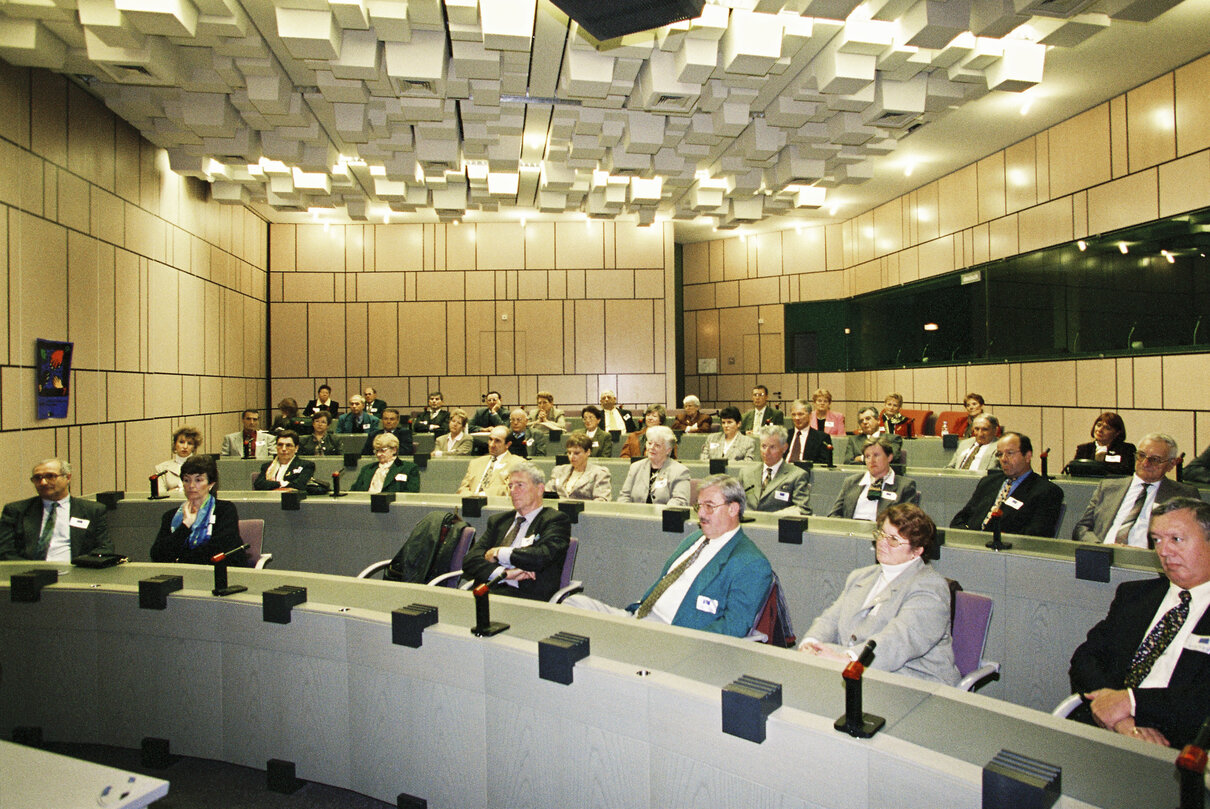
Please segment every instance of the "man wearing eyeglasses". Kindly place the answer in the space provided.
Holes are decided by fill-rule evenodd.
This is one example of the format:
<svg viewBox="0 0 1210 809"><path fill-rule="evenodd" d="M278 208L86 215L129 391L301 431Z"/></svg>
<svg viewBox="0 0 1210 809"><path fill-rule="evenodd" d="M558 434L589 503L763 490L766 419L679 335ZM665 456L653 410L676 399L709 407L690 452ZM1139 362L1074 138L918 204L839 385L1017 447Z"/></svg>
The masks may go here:
<svg viewBox="0 0 1210 809"><path fill-rule="evenodd" d="M747 502L743 486L737 479L724 475L714 475L703 481L698 498L698 518L700 529L684 539L668 559L658 577L641 599L622 610L583 595L573 595L562 603L582 608L738 637L747 636L768 596L772 583L771 566L762 552L739 527Z"/></svg>
<svg viewBox="0 0 1210 809"><path fill-rule="evenodd" d="M1028 436L1010 431L999 440L995 457L999 460L1000 470L992 470L978 482L970 499L949 524L954 528L994 531L996 515L1000 515L1000 529L1005 533L1047 537L1054 537L1063 501L1063 492L1057 485L1032 472L1032 444Z"/></svg>
<svg viewBox="0 0 1210 809"><path fill-rule="evenodd" d="M1110 544L1117 544L1148 548L1148 527L1153 507L1176 497L1200 498L1197 488L1166 478L1167 473L1175 467L1179 453L1176 441L1171 436L1161 433L1150 433L1140 441L1135 456L1135 474L1130 478L1105 479L1101 482L1073 531L1072 540Z"/></svg>
<svg viewBox="0 0 1210 809"><path fill-rule="evenodd" d="M69 497L71 470L69 463L57 458L50 458L34 466L31 479L39 496L6 504L0 516L0 561L28 559L66 562L93 552L113 552L113 546L108 536L106 508L95 502Z"/></svg>

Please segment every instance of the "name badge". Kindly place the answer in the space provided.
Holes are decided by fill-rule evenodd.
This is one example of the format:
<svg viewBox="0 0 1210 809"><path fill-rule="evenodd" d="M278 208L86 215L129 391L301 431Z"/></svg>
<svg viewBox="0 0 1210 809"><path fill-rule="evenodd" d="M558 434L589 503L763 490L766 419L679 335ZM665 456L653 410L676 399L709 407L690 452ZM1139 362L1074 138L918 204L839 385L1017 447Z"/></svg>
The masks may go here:
<svg viewBox="0 0 1210 809"><path fill-rule="evenodd" d="M534 442L534 438L530 438L524 442L526 446L532 446Z"/></svg>
<svg viewBox="0 0 1210 809"><path fill-rule="evenodd" d="M788 502L790 499L790 492L782 490L777 490L779 491L774 492L774 498L779 501Z"/></svg>
<svg viewBox="0 0 1210 809"><path fill-rule="evenodd" d="M1210 654L1210 636L1191 634L1186 640L1183 648L1205 654Z"/></svg>
<svg viewBox="0 0 1210 809"><path fill-rule="evenodd" d="M522 548L531 546L539 538L535 535L529 535L516 540L513 547Z"/></svg>
<svg viewBox="0 0 1210 809"><path fill-rule="evenodd" d="M830 420L826 420L824 424L825 428L830 428L834 426L834 422Z"/></svg>
<svg viewBox="0 0 1210 809"><path fill-rule="evenodd" d="M897 500L897 492L890 490L886 490L884 489L881 494L881 498L889 500Z"/></svg>
<svg viewBox="0 0 1210 809"><path fill-rule="evenodd" d="M76 528L87 529L90 524L90 520L78 517L71 517L69 520L69 527Z"/></svg>
<svg viewBox="0 0 1210 809"><path fill-rule="evenodd" d="M590 444L592 448L599 448L600 445L598 441L594 441Z"/></svg>
<svg viewBox="0 0 1210 809"><path fill-rule="evenodd" d="M713 614L717 614L718 600L709 598L703 595L698 595L696 603L696 608L700 611L707 612Z"/></svg>
<svg viewBox="0 0 1210 809"><path fill-rule="evenodd" d="M1104 462L1115 463L1119 463L1123 460L1120 454L1107 454L1104 458Z"/></svg>
<svg viewBox="0 0 1210 809"><path fill-rule="evenodd" d="M291 474L298 474L302 472L303 471L302 467L298 467L293 469L290 473Z"/></svg>
<svg viewBox="0 0 1210 809"><path fill-rule="evenodd" d="M667 486L667 479L658 479L653 483L653 488L659 488Z"/></svg>
<svg viewBox="0 0 1210 809"><path fill-rule="evenodd" d="M1023 502L1014 497L1010 496L1004 500L1003 505L1013 508L1015 510L1019 510L1024 504Z"/></svg>
<svg viewBox="0 0 1210 809"><path fill-rule="evenodd" d="M407 473L400 473L395 476L395 480L399 482L406 482L408 478Z"/></svg>

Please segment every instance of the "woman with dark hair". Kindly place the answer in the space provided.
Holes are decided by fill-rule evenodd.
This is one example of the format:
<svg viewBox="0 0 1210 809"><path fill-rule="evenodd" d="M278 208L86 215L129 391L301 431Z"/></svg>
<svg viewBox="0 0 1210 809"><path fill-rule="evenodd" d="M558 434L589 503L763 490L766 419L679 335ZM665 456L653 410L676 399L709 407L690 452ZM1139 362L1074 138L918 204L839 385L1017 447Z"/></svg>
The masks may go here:
<svg viewBox="0 0 1210 809"><path fill-rule="evenodd" d="M699 456L699 460L722 459L741 461L757 459L757 444L754 438L740 432L742 417L738 409L732 405L722 409L719 414L722 433L712 433L703 446Z"/></svg>
<svg viewBox="0 0 1210 809"><path fill-rule="evenodd" d="M560 498L586 500L609 501L612 496L611 474L609 470L598 464L590 463L592 442L585 433L577 431L568 436L566 443L566 452L569 463L556 466L545 484L545 491L555 492Z"/></svg>
<svg viewBox="0 0 1210 809"><path fill-rule="evenodd" d="M604 419L604 411L596 405L590 405L582 409L581 416L584 425L584 434L589 439L591 446L589 454L593 457L612 457L612 435L601 426Z"/></svg>
<svg viewBox="0 0 1210 809"><path fill-rule="evenodd" d="M976 392L968 392L964 398L963 403L966 415L959 418L954 425L952 432L956 433L962 438L968 438L972 436L973 420L984 413L985 401L983 396Z"/></svg>
<svg viewBox="0 0 1210 809"><path fill-rule="evenodd" d="M1123 419L1115 412L1107 411L1100 414L1094 422L1090 433L1093 441L1077 445L1074 460L1090 459L1104 462L1111 475L1130 475L1134 474L1136 446L1126 441L1126 430Z"/></svg>
<svg viewBox="0 0 1210 809"><path fill-rule="evenodd" d="M172 457L168 460L157 465L154 471L160 476L159 491L163 494L181 490L180 470L183 463L200 449L202 441L202 433L195 427L184 425L173 432Z"/></svg>
<svg viewBox="0 0 1210 809"><path fill-rule="evenodd" d="M309 429L310 425L308 421L299 416L299 407L296 400L290 397L285 397L278 404L280 415L274 419L271 430L276 436L287 430L291 430L301 434Z"/></svg>
<svg viewBox="0 0 1210 809"><path fill-rule="evenodd" d="M239 534L237 508L232 502L218 500L214 495L218 485L218 468L211 455L189 457L182 465L180 474L186 499L182 505L164 513L159 531L150 551L152 562L176 562L192 564L209 564L214 555L242 546ZM236 567L245 563L245 551L240 551L229 556L227 561Z"/></svg>
<svg viewBox="0 0 1210 809"><path fill-rule="evenodd" d="M918 506L902 502L891 507L881 516L881 526L873 531L877 564L851 572L838 599L811 624L800 647L801 651L848 662L848 651L859 652L871 638L876 641L873 668L956 686L960 679L954 660L950 630L951 598L947 580L925 564L936 534L934 521Z"/></svg>
<svg viewBox="0 0 1210 809"><path fill-rule="evenodd" d="M647 440L646 435L649 428L655 426L665 426L667 418L667 413L663 404L650 404L644 414L644 425L642 429L627 436L626 442L620 453L620 457L624 458L639 457L645 457ZM672 457L677 458L674 445Z"/></svg>
<svg viewBox="0 0 1210 809"><path fill-rule="evenodd" d="M299 454L304 456L327 455L341 455L340 445L334 440L329 432L332 417L325 411L320 411L312 418L311 427L313 433L302 437L300 447Z"/></svg>
<svg viewBox="0 0 1210 809"><path fill-rule="evenodd" d="M339 414L339 403L331 399L331 389L329 385L323 384L317 389L317 397L309 401L304 411L304 415L308 417L314 417L319 411L326 411L334 420Z"/></svg>

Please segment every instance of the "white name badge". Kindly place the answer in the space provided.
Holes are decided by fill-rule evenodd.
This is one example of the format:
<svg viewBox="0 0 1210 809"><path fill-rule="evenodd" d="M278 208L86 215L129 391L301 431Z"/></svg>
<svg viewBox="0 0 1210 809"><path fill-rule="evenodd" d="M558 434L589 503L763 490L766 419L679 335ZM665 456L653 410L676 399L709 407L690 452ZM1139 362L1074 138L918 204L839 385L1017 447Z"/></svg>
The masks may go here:
<svg viewBox="0 0 1210 809"><path fill-rule="evenodd" d="M395 480L399 482L406 482L408 478L407 473L400 473L395 476Z"/></svg>
<svg viewBox="0 0 1210 809"><path fill-rule="evenodd" d="M790 493L783 490L779 490L774 493L775 499L780 501L787 502L790 500Z"/></svg>
<svg viewBox="0 0 1210 809"><path fill-rule="evenodd" d="M530 536L522 537L515 542L514 547L522 548L531 546L539 538L535 535L528 535Z"/></svg>
<svg viewBox="0 0 1210 809"><path fill-rule="evenodd" d="M653 488L667 487L667 479L658 479L653 483Z"/></svg>
<svg viewBox="0 0 1210 809"><path fill-rule="evenodd" d="M599 448L600 445L598 441L594 441L590 444L592 448Z"/></svg>
<svg viewBox="0 0 1210 809"><path fill-rule="evenodd" d="M1004 500L1003 505L1013 508L1015 510L1019 510L1024 504L1023 502L1014 497L1010 496Z"/></svg>
<svg viewBox="0 0 1210 809"><path fill-rule="evenodd" d="M1123 460L1120 454L1107 454L1104 458L1104 462L1115 463L1119 463Z"/></svg>
<svg viewBox="0 0 1210 809"><path fill-rule="evenodd" d="M1210 636L1191 634L1186 640L1184 644L1184 648L1190 650L1206 654L1210 654Z"/></svg>
<svg viewBox="0 0 1210 809"><path fill-rule="evenodd" d="M713 614L717 614L718 602L717 600L709 598L703 595L698 595L696 603L696 608L700 611L707 612Z"/></svg>
<svg viewBox="0 0 1210 809"><path fill-rule="evenodd" d="M889 490L882 490L881 497L888 500L897 500L897 492Z"/></svg>
<svg viewBox="0 0 1210 809"><path fill-rule="evenodd" d="M290 472L290 474L298 474L302 472L302 467L297 467Z"/></svg>
<svg viewBox="0 0 1210 809"><path fill-rule="evenodd" d="M69 527L76 528L87 529L90 524L90 520L78 517L71 517L69 520Z"/></svg>
<svg viewBox="0 0 1210 809"><path fill-rule="evenodd" d="M834 422L830 420L826 421L825 421L824 425L826 428L830 428L834 426Z"/></svg>
<svg viewBox="0 0 1210 809"><path fill-rule="evenodd" d="M535 440L531 438L525 441L526 446L532 446Z"/></svg>

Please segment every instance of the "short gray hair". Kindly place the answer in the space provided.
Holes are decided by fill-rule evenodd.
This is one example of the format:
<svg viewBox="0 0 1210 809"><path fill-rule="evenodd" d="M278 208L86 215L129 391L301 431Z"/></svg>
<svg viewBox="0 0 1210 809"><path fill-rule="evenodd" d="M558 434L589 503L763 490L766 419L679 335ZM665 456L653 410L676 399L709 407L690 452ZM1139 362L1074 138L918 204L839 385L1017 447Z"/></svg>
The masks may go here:
<svg viewBox="0 0 1210 809"><path fill-rule="evenodd" d="M1161 503L1155 504L1151 512L1151 518L1181 510L1189 510L1204 532L1204 538L1210 542L1210 504L1198 498L1188 497L1176 497Z"/></svg>
<svg viewBox="0 0 1210 809"><path fill-rule="evenodd" d="M724 474L718 474L705 478L698 487L699 499L702 492L708 489L717 489L726 503L738 503L740 507L738 516L742 519L744 515L747 503L747 497L742 483L735 478Z"/></svg>
<svg viewBox="0 0 1210 809"><path fill-rule="evenodd" d="M981 413L970 420L972 424L981 420L987 421L992 429L999 429L1000 423L997 417L989 413Z"/></svg>
<svg viewBox="0 0 1210 809"><path fill-rule="evenodd" d="M788 432L783 426L771 424L762 427L757 431L757 435L761 439L777 437L784 448L788 443Z"/></svg>
<svg viewBox="0 0 1210 809"><path fill-rule="evenodd" d="M354 394L349 397L349 402L350 404L356 401L361 401L364 405L365 401L365 397L360 394Z"/></svg>
<svg viewBox="0 0 1210 809"><path fill-rule="evenodd" d="M683 405L687 405L691 404L695 406L700 407L701 403L700 399L696 396L691 394L684 397L683 401Z"/></svg>
<svg viewBox="0 0 1210 809"><path fill-rule="evenodd" d="M380 446L393 449L398 454L400 443L398 437L393 433L384 431L377 434L373 440L373 445L376 449Z"/></svg>
<svg viewBox="0 0 1210 809"><path fill-rule="evenodd" d="M1147 441L1164 443L1169 447L1168 458L1169 460L1177 458L1179 454L1178 445L1174 438L1170 435L1158 432L1152 432L1143 436L1137 445L1140 446Z"/></svg>
<svg viewBox="0 0 1210 809"><path fill-rule="evenodd" d="M648 444L653 443L662 443L670 448L676 445L677 441L676 436L672 429L664 425L657 425L646 428L646 439Z"/></svg>
<svg viewBox="0 0 1210 809"><path fill-rule="evenodd" d="M544 472L537 466L531 462L527 461L523 461L512 468L509 473L509 478L517 474L523 474L530 478L532 485L542 486L547 481Z"/></svg>
<svg viewBox="0 0 1210 809"><path fill-rule="evenodd" d="M793 400L787 408L790 413L800 409L806 412L810 412L813 408L802 398Z"/></svg>
<svg viewBox="0 0 1210 809"><path fill-rule="evenodd" d="M64 475L71 475L71 467L69 462L57 457L51 457L38 462L33 469L46 464L57 463L60 469L60 473ZM31 475L33 474L33 470L31 468Z"/></svg>

